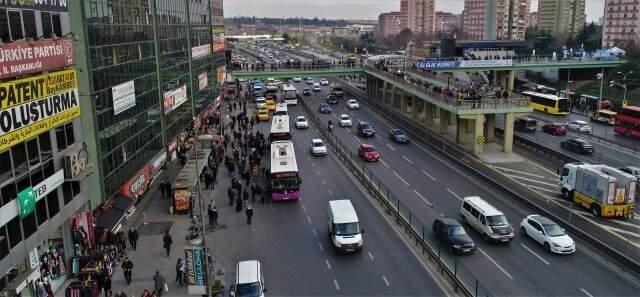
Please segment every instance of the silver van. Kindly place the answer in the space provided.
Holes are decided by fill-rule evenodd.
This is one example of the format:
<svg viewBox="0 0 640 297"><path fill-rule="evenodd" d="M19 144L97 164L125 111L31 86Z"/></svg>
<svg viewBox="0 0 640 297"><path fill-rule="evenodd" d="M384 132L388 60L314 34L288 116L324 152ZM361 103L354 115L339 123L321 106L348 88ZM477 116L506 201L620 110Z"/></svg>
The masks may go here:
<svg viewBox="0 0 640 297"><path fill-rule="evenodd" d="M476 196L471 196L469 197L465 197L461 206L460 212L463 222L468 224L482 235L485 240L489 241L504 242L508 243L514 238L514 229L508 221L505 215L480 197Z"/></svg>
<svg viewBox="0 0 640 297"><path fill-rule="evenodd" d="M344 199L346 200L333 200L328 202L328 229L330 238L333 245L337 251L348 252L358 252L362 250L363 244L362 234L364 230L360 229L359 221L354 208L350 200Z"/></svg>

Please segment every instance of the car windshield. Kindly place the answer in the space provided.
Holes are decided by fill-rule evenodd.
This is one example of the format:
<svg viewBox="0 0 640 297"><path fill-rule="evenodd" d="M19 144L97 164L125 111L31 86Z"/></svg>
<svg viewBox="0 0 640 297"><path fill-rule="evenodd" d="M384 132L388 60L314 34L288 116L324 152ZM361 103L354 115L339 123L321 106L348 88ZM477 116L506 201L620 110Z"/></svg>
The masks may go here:
<svg viewBox="0 0 640 297"><path fill-rule="evenodd" d="M242 284L240 284L236 285L236 289L235 296L238 297L257 297L261 295L261 290L260 285L257 281L256 283Z"/></svg>
<svg viewBox="0 0 640 297"><path fill-rule="evenodd" d="M313 145L315 147L322 147L325 145L321 142L314 142Z"/></svg>
<svg viewBox="0 0 640 297"><path fill-rule="evenodd" d="M363 147L363 151L368 152L375 152L375 148L373 147Z"/></svg>
<svg viewBox="0 0 640 297"><path fill-rule="evenodd" d="M360 230L359 223L355 222L353 223L349 223L335 224L335 234L337 235L344 236L355 235L360 233Z"/></svg>
<svg viewBox="0 0 640 297"><path fill-rule="evenodd" d="M371 125L367 124L363 124L361 125L362 129L372 129Z"/></svg>
<svg viewBox="0 0 640 297"><path fill-rule="evenodd" d="M394 129L393 134L396 135L400 136L405 135L404 131L400 130L395 130Z"/></svg>
<svg viewBox="0 0 640 297"><path fill-rule="evenodd" d="M498 215L494 216L488 216L486 217L487 223L490 226L498 226L507 225L508 223L507 218L503 215Z"/></svg>
<svg viewBox="0 0 640 297"><path fill-rule="evenodd" d="M449 235L456 236L465 235L466 233L463 227L461 226L450 226L448 229L448 231Z"/></svg>
<svg viewBox="0 0 640 297"><path fill-rule="evenodd" d="M348 120L351 118L347 115L342 115L341 118L343 120Z"/></svg>
<svg viewBox="0 0 640 297"><path fill-rule="evenodd" d="M300 122L305 122L306 121L305 118L298 118L297 121Z"/></svg>
<svg viewBox="0 0 640 297"><path fill-rule="evenodd" d="M564 231L559 225L555 224L550 224L548 225L544 225L544 229L547 235L552 237L556 237L565 235L565 233Z"/></svg>

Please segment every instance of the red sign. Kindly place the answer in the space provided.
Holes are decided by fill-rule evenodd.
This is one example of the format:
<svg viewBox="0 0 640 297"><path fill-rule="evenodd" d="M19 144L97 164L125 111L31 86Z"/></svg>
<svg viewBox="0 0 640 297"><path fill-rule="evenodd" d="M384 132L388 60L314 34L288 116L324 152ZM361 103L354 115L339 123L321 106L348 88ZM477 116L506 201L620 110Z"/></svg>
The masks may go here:
<svg viewBox="0 0 640 297"><path fill-rule="evenodd" d="M214 53L218 53L225 50L225 45L224 40L222 41L217 41L212 44L213 50Z"/></svg>
<svg viewBox="0 0 640 297"><path fill-rule="evenodd" d="M170 155L176 150L177 146L177 139L173 139L172 141L168 142L167 147L167 153Z"/></svg>
<svg viewBox="0 0 640 297"><path fill-rule="evenodd" d="M0 79L40 72L58 68L70 66L74 64L74 55L73 42L71 37L66 37L55 40L51 39L47 39L35 41L17 41L3 45L0 49Z"/></svg>
<svg viewBox="0 0 640 297"><path fill-rule="evenodd" d="M132 178L126 183L121 187L120 194L129 198L133 198L142 195L147 189L150 182L150 176L151 166L147 164Z"/></svg>

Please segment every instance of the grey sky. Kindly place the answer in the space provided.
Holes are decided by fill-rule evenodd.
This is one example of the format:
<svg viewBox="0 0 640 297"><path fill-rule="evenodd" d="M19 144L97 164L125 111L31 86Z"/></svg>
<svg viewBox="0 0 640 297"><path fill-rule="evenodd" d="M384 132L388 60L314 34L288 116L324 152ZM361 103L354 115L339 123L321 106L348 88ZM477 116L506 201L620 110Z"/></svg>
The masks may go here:
<svg viewBox="0 0 640 297"><path fill-rule="evenodd" d="M375 19L381 12L398 11L400 0L224 0L225 16L229 17L241 15L245 16L268 17L314 17L336 19L336 18L355 19ZM598 21L598 18L602 16L603 10L604 0L586 0L586 5L587 21ZM458 13L462 11L464 4L464 0L436 0L436 10ZM532 0L532 6L533 10L537 10L537 0Z"/></svg>

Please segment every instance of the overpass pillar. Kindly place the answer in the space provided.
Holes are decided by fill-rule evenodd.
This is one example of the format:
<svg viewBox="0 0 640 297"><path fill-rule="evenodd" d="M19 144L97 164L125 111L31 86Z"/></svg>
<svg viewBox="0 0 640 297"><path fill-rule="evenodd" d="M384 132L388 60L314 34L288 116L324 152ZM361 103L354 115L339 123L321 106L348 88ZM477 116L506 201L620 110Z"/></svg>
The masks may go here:
<svg viewBox="0 0 640 297"><path fill-rule="evenodd" d="M482 153L484 144L478 142L478 139L482 137L484 133L484 115L482 114L478 114L480 115L476 115L476 117L474 121L474 132L473 147L474 147L473 151L475 155Z"/></svg>
<svg viewBox="0 0 640 297"><path fill-rule="evenodd" d="M456 117L457 120L456 129L456 143L459 144L466 144L467 142L467 133L466 129L470 121L459 116Z"/></svg>
<svg viewBox="0 0 640 297"><path fill-rule="evenodd" d="M408 103L409 99L407 97L406 93L402 91L399 91L400 99L400 110L403 114L404 113L408 112Z"/></svg>
<svg viewBox="0 0 640 297"><path fill-rule="evenodd" d="M486 121L485 122L485 132L486 141L487 143L491 143L495 142L495 123L496 115L494 114L486 114L485 117Z"/></svg>
<svg viewBox="0 0 640 297"><path fill-rule="evenodd" d="M418 100L418 98L414 97L412 97L412 104L411 108L412 118L416 119L420 121L421 121L420 116L420 110L421 112L424 108L424 105L422 100Z"/></svg>
<svg viewBox="0 0 640 297"><path fill-rule="evenodd" d="M423 107L424 114L424 118L425 124L430 126L433 125L434 119L434 105L428 102L424 101L424 109Z"/></svg>
<svg viewBox="0 0 640 297"><path fill-rule="evenodd" d="M450 114L447 110L443 109L440 108L440 116L439 120L440 124L439 130L440 134L447 134L448 132L449 120Z"/></svg>
<svg viewBox="0 0 640 297"><path fill-rule="evenodd" d="M503 137L504 141L503 148L503 152L507 153L511 153L513 149L514 127L514 114L512 113L506 113L504 117L504 135Z"/></svg>
<svg viewBox="0 0 640 297"><path fill-rule="evenodd" d="M385 80L383 83L382 91L382 95L383 103L387 103L388 91L387 93L388 85L389 85Z"/></svg>
<svg viewBox="0 0 640 297"><path fill-rule="evenodd" d="M510 97L512 93L513 93L515 81L515 77L516 75L515 70L511 70L508 72L507 81L507 90L509 94Z"/></svg>

